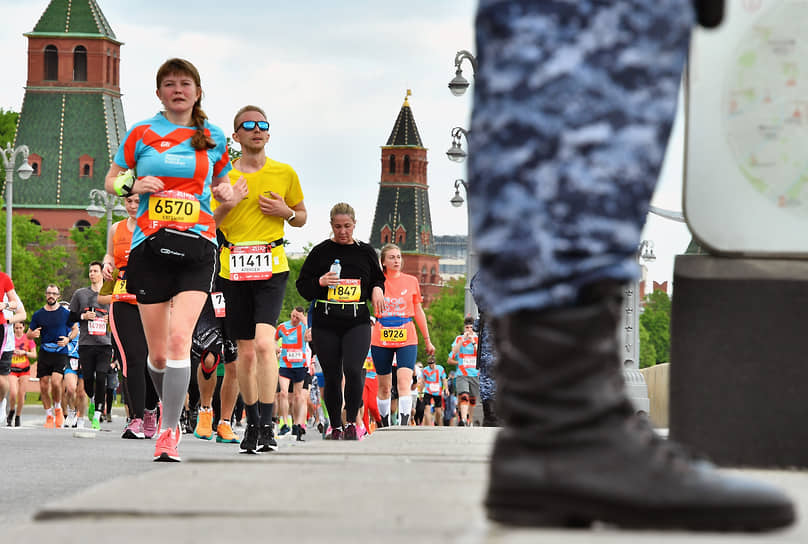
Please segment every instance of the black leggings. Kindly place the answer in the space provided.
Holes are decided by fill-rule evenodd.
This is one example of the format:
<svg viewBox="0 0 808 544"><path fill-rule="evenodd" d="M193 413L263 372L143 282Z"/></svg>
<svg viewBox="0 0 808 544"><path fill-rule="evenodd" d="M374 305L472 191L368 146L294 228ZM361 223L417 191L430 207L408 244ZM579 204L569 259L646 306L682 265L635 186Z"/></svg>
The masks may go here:
<svg viewBox="0 0 808 544"><path fill-rule="evenodd" d="M342 380L344 374L345 382L344 392L346 416L349 422L355 422L359 409L362 405L362 398L364 386L362 375L363 366L370 346L371 328L367 322L347 329L339 330L314 326L312 336L317 345L318 358L322 367L325 380L324 401L328 411L332 428L342 427L342 409L343 401Z"/></svg>
<svg viewBox="0 0 808 544"><path fill-rule="evenodd" d="M104 413L104 409L106 393L106 385L107 375L110 370L110 363L112 359L112 347L109 345L86 345L80 347L80 355L79 359L84 383L85 392L94 399L95 409L100 413Z"/></svg>
<svg viewBox="0 0 808 544"><path fill-rule="evenodd" d="M155 409L158 403L158 397L147 369L147 357L148 351L145 336L137 306L124 302L113 302L111 314L112 318L110 322L114 340L119 354L126 378L127 399L130 410L130 417L142 419L144 415L144 408Z"/></svg>

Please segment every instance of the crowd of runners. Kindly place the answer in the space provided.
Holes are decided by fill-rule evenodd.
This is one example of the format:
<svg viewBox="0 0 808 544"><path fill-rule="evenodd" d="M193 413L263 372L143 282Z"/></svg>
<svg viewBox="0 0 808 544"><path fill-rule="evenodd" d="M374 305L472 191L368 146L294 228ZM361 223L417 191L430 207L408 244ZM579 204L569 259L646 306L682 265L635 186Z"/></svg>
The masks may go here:
<svg viewBox="0 0 808 544"><path fill-rule="evenodd" d="M120 371L127 415L123 439L155 439L154 461L180 461L178 445L184 431L204 440L238 444L240 453L252 454L277 450L277 437L292 437L299 442L314 427L327 439L360 440L379 427L394 425L473 425L473 408L480 393L477 372L478 341L470 317L446 357L446 365L457 368L457 376L436 362L417 278L403 273L401 248L389 243L378 251L353 236L357 218L350 203L337 202L330 211L331 236L310 249L294 286L310 306L293 308L286 322L279 319L290 274L284 247L284 227L303 228L308 214L295 169L266 156L270 125L262 108L249 104L234 115L232 139L241 146L241 156L231 161L223 131L209 122L201 107L201 79L194 65L182 59L169 59L159 68L155 83L164 111L129 128L106 175L106 190L123 198L128 217L109 228L106 254L89 264L89 286L76 290L68 304L61 301L59 285L47 285L44 306L32 314L27 327L21 325L28 317L9 277L0 276L7 339L0 374L12 372L13 378L0 378L0 399L10 390L8 425L20 425L25 378L34 367L48 427L97 428L111 416L107 385ZM420 334L428 360L416 362Z"/></svg>

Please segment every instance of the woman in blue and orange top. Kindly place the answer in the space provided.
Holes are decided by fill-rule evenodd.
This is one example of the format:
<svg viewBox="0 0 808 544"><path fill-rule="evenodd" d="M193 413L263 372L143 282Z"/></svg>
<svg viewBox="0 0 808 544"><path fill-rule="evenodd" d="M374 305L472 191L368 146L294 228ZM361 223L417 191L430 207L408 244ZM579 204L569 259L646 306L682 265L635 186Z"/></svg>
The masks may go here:
<svg viewBox="0 0 808 544"><path fill-rule="evenodd" d="M201 81L197 70L188 60L170 59L161 66L156 76L157 94L165 110L133 126L122 141L106 178L106 191L123 196L133 193L141 194L127 270L127 290L136 296L148 346L148 369L162 403L162 427L157 441L154 461L180 461L177 446L180 436L179 420L190 379L190 350L195 324L211 289L215 272L216 246L215 222L210 204L211 194L223 205L229 205L233 192L227 174L231 170L224 132L209 123L201 107ZM135 176L126 176L127 169L134 169Z"/></svg>
<svg viewBox="0 0 808 544"><path fill-rule="evenodd" d="M392 364L394 355L397 363L397 384L399 396L399 423L407 426L412 407L411 389L413 378L413 371L416 361L418 341L414 320L423 335L427 354L433 356L435 349L430 340L426 318L422 306L422 298L418 280L414 276L402 273L402 258L400 248L394 244L387 244L381 248L380 257L381 265L385 275L384 302L384 309L381 314L377 314L372 336L371 348L378 381L378 398L377 403L383 427L389 425L392 379Z"/></svg>

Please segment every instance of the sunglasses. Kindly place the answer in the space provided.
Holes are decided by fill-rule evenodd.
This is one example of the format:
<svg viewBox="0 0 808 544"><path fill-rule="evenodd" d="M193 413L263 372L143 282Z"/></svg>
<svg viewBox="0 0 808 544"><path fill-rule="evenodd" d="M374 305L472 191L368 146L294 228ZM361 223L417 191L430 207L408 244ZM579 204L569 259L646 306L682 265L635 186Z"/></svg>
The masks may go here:
<svg viewBox="0 0 808 544"><path fill-rule="evenodd" d="M257 126L260 131L268 131L269 127L269 123L266 121L243 121L239 126L239 128L242 128L247 131L253 131Z"/></svg>

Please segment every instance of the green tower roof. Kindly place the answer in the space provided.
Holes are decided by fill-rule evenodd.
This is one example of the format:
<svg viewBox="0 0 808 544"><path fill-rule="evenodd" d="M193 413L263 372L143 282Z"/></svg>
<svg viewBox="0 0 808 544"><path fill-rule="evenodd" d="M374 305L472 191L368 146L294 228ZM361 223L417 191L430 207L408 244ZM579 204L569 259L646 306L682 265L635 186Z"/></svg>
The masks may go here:
<svg viewBox="0 0 808 544"><path fill-rule="evenodd" d="M109 23L95 0L52 0L43 13L32 32L23 34L27 37L35 37L76 35L86 37L92 37L105 38L119 43Z"/></svg>

